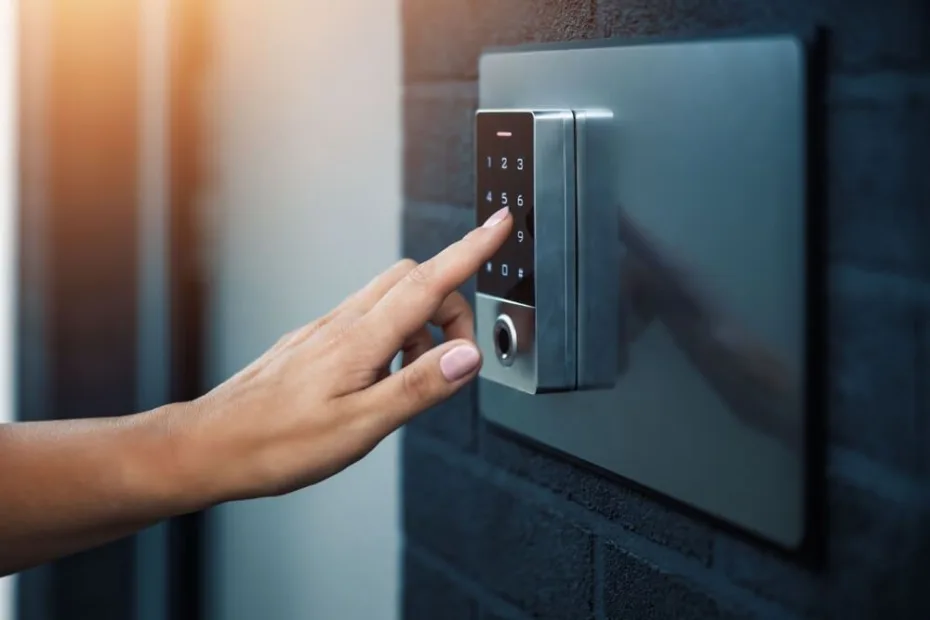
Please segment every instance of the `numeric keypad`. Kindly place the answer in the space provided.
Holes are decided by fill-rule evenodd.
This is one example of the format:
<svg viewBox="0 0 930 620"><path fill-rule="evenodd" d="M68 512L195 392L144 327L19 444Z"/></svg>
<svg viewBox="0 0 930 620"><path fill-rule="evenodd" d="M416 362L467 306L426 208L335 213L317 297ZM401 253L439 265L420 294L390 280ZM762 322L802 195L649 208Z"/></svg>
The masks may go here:
<svg viewBox="0 0 930 620"><path fill-rule="evenodd" d="M531 114L514 113L480 116L477 125L479 150L478 158L477 182L481 198L478 213L479 219L488 217L500 208L510 208L514 222L510 236L491 261L491 269L479 273L478 287L482 292L527 305L535 305L535 251L531 227L534 206L533 119Z"/></svg>

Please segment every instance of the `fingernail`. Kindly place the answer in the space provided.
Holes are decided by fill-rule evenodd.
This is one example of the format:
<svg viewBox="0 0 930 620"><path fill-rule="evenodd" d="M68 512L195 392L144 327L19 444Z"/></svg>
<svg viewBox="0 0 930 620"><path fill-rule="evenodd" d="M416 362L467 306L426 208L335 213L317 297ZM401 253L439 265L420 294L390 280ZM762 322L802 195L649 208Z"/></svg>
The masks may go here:
<svg viewBox="0 0 930 620"><path fill-rule="evenodd" d="M480 361L480 355L478 351L474 346L466 345L461 345L451 350L443 355L440 360L440 369L445 379L450 382L457 381L473 372L477 367Z"/></svg>
<svg viewBox="0 0 930 620"><path fill-rule="evenodd" d="M483 227L491 227L499 223L505 219L509 210L509 207L504 207L493 214L489 217L483 225Z"/></svg>

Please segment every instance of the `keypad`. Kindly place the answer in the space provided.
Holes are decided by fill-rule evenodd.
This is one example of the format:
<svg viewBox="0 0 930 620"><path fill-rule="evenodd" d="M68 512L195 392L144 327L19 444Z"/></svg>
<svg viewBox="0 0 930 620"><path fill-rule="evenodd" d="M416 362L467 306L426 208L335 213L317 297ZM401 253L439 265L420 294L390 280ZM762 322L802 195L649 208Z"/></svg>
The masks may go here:
<svg viewBox="0 0 930 620"><path fill-rule="evenodd" d="M483 112L478 114L476 123L477 157L476 183L477 219L479 225L502 207L509 207L514 219L514 225L508 238L499 251L480 269L477 280L478 292L535 307L535 243L533 235L533 217L535 206L534 159L534 117L530 112Z"/></svg>

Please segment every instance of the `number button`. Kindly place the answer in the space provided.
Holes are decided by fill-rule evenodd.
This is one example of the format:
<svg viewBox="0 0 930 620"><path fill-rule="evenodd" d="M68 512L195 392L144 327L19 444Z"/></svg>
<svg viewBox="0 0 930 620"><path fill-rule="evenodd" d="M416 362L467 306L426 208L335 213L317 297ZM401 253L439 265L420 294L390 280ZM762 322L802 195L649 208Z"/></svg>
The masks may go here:
<svg viewBox="0 0 930 620"><path fill-rule="evenodd" d="M509 269L507 264L502 264L501 268L501 272L502 276L508 276L508 273Z"/></svg>
<svg viewBox="0 0 930 620"><path fill-rule="evenodd" d="M521 171L524 169L524 159L522 158L518 158L517 161L517 169Z"/></svg>
<svg viewBox="0 0 930 620"><path fill-rule="evenodd" d="M508 169L508 158L506 157L502 157L501 160L501 169L505 170Z"/></svg>
<svg viewBox="0 0 930 620"><path fill-rule="evenodd" d="M509 204L508 199L507 192L502 192L501 195L501 202L502 206L508 206Z"/></svg>
<svg viewBox="0 0 930 620"><path fill-rule="evenodd" d="M524 195L520 194L517 197L517 206L520 207L524 206L524 201L523 196Z"/></svg>
<svg viewBox="0 0 930 620"><path fill-rule="evenodd" d="M518 243L522 243L524 240L524 233L522 230L517 232L517 237Z"/></svg>
<svg viewBox="0 0 930 620"><path fill-rule="evenodd" d="M488 192L486 196L486 201L490 203L493 202L493 195L492 191L488 191Z"/></svg>

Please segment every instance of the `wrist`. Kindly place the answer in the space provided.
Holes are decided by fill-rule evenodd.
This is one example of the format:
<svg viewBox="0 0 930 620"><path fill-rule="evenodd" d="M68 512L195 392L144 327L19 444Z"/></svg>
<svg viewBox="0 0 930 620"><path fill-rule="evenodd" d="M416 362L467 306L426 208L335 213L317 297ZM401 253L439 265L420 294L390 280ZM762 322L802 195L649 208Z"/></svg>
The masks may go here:
<svg viewBox="0 0 930 620"><path fill-rule="evenodd" d="M197 431L197 423L201 416L199 410L201 406L199 400L166 405L145 414L158 438L162 466L158 473L164 485L162 491L166 496L169 503L175 507L177 514L186 514L207 509L223 501L224 496L218 473L222 468L215 466L212 461L213 453L206 444L203 434Z"/></svg>

